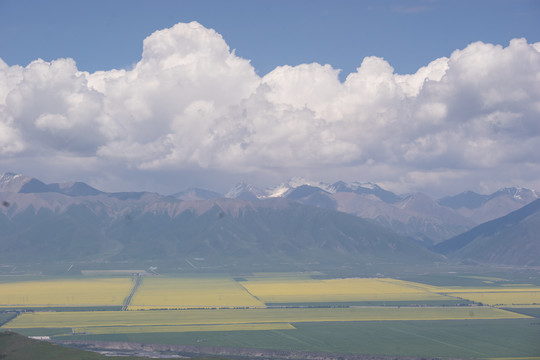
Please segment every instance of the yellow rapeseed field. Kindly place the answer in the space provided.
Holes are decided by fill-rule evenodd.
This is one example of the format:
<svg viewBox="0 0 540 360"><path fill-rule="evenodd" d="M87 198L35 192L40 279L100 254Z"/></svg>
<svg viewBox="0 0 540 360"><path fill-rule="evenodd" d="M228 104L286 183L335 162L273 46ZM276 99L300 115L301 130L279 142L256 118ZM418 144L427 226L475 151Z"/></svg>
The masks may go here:
<svg viewBox="0 0 540 360"><path fill-rule="evenodd" d="M510 287L476 288L459 287L457 288L439 288L438 293L482 303L493 306L524 305L535 305L540 306L540 287L530 286L525 287Z"/></svg>
<svg viewBox="0 0 540 360"><path fill-rule="evenodd" d="M436 292L443 293L484 293L488 292L509 293L532 292L540 292L540 287L536 286L521 286L519 287L482 287L478 288L460 287L451 287L447 288L441 287L437 288Z"/></svg>
<svg viewBox="0 0 540 360"><path fill-rule="evenodd" d="M496 291L490 292L486 291L484 292L465 292L453 293L454 296L473 301L493 306L523 305L536 305L540 306L540 291L528 292L508 292Z"/></svg>
<svg viewBox="0 0 540 360"><path fill-rule="evenodd" d="M60 279L40 281L26 281L18 282L0 283L0 307L68 307L91 306L119 306L123 304L125 298L129 295L133 285L133 280L127 276L122 278L104 278L82 279Z"/></svg>
<svg viewBox="0 0 540 360"><path fill-rule="evenodd" d="M162 326L243 324L313 322L342 321L376 321L399 320L449 320L530 318L529 316L489 307L354 307L352 308L319 308L235 309L193 310L130 311L98 311L76 312L44 312L26 313L19 316L6 324L2 328L16 329L21 328L85 328L111 326L115 327L128 326Z"/></svg>
<svg viewBox="0 0 540 360"><path fill-rule="evenodd" d="M265 330L278 330L295 329L295 327L288 323L248 323L246 324L221 324L199 325L181 325L177 326L173 325L167 326L122 326L116 327L112 326L96 327L76 328L72 329L74 333L96 334L117 334L140 333L152 333L175 332L190 332L213 331L242 331Z"/></svg>
<svg viewBox="0 0 540 360"><path fill-rule="evenodd" d="M209 278L211 277L174 278L145 277L133 297L128 310L161 309L206 308L265 307L265 305L251 295L238 283L230 278L223 277Z"/></svg>
<svg viewBox="0 0 540 360"><path fill-rule="evenodd" d="M250 293L266 303L293 303L316 302L341 302L364 301L387 301L442 300L449 298L433 292L429 289L436 289L435 287L392 279L366 278L348 278L344 279L318 280L314 279L252 279L242 284Z"/></svg>

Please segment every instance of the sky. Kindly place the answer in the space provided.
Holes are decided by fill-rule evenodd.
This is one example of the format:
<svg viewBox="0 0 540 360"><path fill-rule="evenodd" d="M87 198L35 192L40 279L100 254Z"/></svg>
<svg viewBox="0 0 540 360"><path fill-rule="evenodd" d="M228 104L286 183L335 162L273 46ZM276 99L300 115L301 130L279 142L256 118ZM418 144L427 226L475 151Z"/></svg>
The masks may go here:
<svg viewBox="0 0 540 360"><path fill-rule="evenodd" d="M168 195L194 186L224 192L241 180L262 187L277 185L294 177L330 183L338 180L372 182L397 193L422 191L436 198L469 190L487 194L508 185L540 189L540 1L444 1L430 0L374 1L266 0L238 1L150 1L132 0L56 1L0 0L0 172L19 172L48 182L83 181L104 191L153 191Z"/></svg>

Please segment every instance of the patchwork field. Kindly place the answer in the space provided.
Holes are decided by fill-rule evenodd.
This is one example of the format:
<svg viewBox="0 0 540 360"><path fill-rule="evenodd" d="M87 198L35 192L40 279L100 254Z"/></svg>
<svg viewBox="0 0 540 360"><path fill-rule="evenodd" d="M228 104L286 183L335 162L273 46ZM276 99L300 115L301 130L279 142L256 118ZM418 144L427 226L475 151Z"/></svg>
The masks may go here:
<svg viewBox="0 0 540 360"><path fill-rule="evenodd" d="M122 278L102 278L80 279L60 279L40 281L29 281L0 283L0 307L78 307L103 305L104 306L121 306L128 295L129 295L134 283L132 279L128 277Z"/></svg>
<svg viewBox="0 0 540 360"><path fill-rule="evenodd" d="M324 280L306 279L280 279L265 278L261 279L251 279L241 284L253 295L267 304L272 303L345 302L380 301L415 301L447 300L452 299L447 296L434 292L435 287L392 279L358 278Z"/></svg>
<svg viewBox="0 0 540 360"><path fill-rule="evenodd" d="M143 276L142 281L131 299L128 310L228 308L263 308L269 305L290 306L412 305L456 305L461 299L493 306L540 306L540 287L536 286L441 287L414 282L385 278L372 278L314 279L306 275L284 274L265 274L235 279L224 276L164 277L160 276ZM0 282L0 308L78 308L75 310L96 310L96 306L122 306L135 284L135 278L128 276L107 277L86 277L74 279L55 279Z"/></svg>
<svg viewBox="0 0 540 360"><path fill-rule="evenodd" d="M265 304L255 298L251 295L237 282L230 278L223 277L219 278L170 278L144 277L140 285L130 303L128 310L169 309L202 308L226 308L249 307L265 307Z"/></svg>
<svg viewBox="0 0 540 360"><path fill-rule="evenodd" d="M0 308L34 308L39 311L18 314L4 313L5 323L0 330L10 329L28 335L46 335L61 339L147 342L152 343L200 344L207 346L241 347L391 355L469 357L535 357L540 351L534 344L540 336L539 315L540 287L493 278L467 279L486 285L456 286L439 286L388 278L343 278L315 279L322 274L258 274L234 278L222 275L164 276L143 276L137 288L136 277L122 273L107 272L98 276L37 280L40 278L0 278ZM128 311L116 311L110 307L124 305L129 300ZM466 299L489 306L478 306L462 299ZM106 311L97 306L107 306ZM450 306L457 303L465 306Z"/></svg>
<svg viewBox="0 0 540 360"><path fill-rule="evenodd" d="M272 323L318 322L353 321L438 320L493 319L506 319L529 318L529 316L504 310L487 307L400 307L360 307L356 308L294 308L272 309L229 309L195 310L129 311L56 312L39 312L22 314L4 326L11 329L26 328L88 328L92 327L169 326L197 325L249 324Z"/></svg>

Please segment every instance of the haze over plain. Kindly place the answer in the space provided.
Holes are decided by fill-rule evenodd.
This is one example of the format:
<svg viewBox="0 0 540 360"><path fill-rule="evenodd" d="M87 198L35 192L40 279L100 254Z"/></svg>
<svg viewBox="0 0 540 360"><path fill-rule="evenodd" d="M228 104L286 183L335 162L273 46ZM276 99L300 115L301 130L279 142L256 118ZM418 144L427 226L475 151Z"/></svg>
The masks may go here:
<svg viewBox="0 0 540 360"><path fill-rule="evenodd" d="M501 187L519 185L537 190L539 186L540 45L537 28L531 24L540 7L533 2L476 2L468 9L460 1L449 12L462 21L453 28L433 26L449 7L436 2L406 2L389 2L377 7L375 2L363 2L358 6L339 1L340 10L316 1L312 11L304 1L285 8L284 4L233 2L229 9L208 1L217 11L204 15L198 7L188 2L178 6L164 1L142 21L127 25L127 20L147 9L139 1L123 12L114 4L107 15L97 15L99 9L85 9L62 2L31 10L26 21L35 20L39 9L50 14L62 3L64 14L87 13L100 24L105 24L111 38L122 34L128 43L135 41L125 33L136 28L139 56L110 67L78 64L80 60L65 51L37 53L26 62L9 54L0 53L0 166L6 171L26 173L51 182L70 178L84 181L105 191L144 190L172 193L193 185L223 191L241 179L264 186L299 176L325 181L373 181L397 193L422 190L439 197L467 190L489 193ZM262 66L252 46L240 47L250 42L275 48L277 53L299 54L335 41L341 47L330 52L350 54L350 49L364 46L373 52L352 59L356 65L340 73L337 57L274 57L288 62ZM56 43L37 35L38 25L11 36L26 41L28 32L52 45L72 44L65 34L74 28L97 37L96 24L72 19L42 28L62 41ZM286 40L282 30L263 21L257 26L265 11L275 15L274 25L282 22L295 42ZM371 15L387 27L383 32L381 24L366 29L349 25ZM422 53L422 60L401 70L399 52L405 60L407 52ZM9 1L2 4L4 21L12 14L20 14L20 9ZM358 19L345 17L346 26L338 26L337 15L347 12L358 15ZM411 47L391 53L381 43L396 47L400 40ZM239 37L238 33L249 34L251 29L265 38ZM12 20L4 22L3 32L16 30ZM233 14L244 6L246 21ZM106 58L115 51L103 51L93 58ZM445 38L455 47L441 51ZM154 20L170 10L165 22ZM238 51L230 47L227 36L231 36ZM424 33L414 42L406 36ZM418 50L422 48L433 49L433 55ZM235 23L246 27L233 32ZM421 18L425 22L411 25Z"/></svg>

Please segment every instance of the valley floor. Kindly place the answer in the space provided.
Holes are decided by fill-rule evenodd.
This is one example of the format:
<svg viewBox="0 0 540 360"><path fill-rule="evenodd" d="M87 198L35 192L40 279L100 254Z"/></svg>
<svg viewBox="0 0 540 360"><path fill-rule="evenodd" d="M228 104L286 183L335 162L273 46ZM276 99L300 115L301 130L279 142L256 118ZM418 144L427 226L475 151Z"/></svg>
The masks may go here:
<svg viewBox="0 0 540 360"><path fill-rule="evenodd" d="M529 283L525 283L522 276L500 276L446 274L442 276L426 275L422 282L418 279L335 277L319 273L258 273L235 277L212 274L133 275L120 272L71 277L18 277L0 276L0 330L11 330L29 336L49 336L51 341L89 346L97 341L129 347L144 345L148 348L175 345L168 352L239 356L238 352L263 355L273 351L286 352L290 358L295 352L402 357L492 358L523 358L540 357L540 286L535 285L537 279L529 277Z"/></svg>

